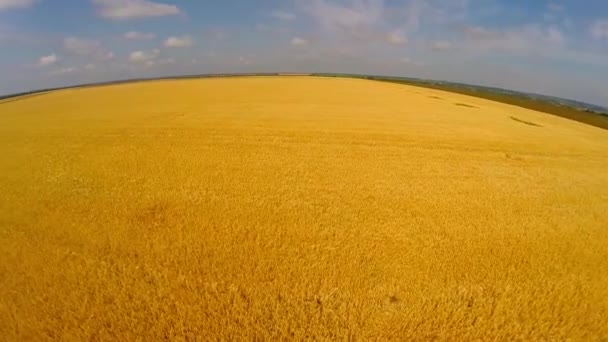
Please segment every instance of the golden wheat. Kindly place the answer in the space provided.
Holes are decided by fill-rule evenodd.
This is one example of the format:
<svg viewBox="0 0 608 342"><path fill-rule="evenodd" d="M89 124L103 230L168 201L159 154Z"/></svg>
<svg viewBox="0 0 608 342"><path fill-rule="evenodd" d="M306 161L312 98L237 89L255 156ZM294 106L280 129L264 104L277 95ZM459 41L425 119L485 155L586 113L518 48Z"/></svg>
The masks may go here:
<svg viewBox="0 0 608 342"><path fill-rule="evenodd" d="M58 91L0 104L0 336L7 340L159 340L163 339L242 340L323 338L443 340L602 340L608 337L608 131L534 111L442 91L362 80L303 77L244 78L164 81Z"/></svg>

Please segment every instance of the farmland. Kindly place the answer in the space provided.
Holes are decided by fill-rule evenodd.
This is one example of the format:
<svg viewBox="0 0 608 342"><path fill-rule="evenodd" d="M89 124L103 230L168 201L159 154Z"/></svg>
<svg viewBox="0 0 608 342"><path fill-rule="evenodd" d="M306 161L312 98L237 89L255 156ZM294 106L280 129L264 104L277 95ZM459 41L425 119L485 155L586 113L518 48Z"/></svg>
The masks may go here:
<svg viewBox="0 0 608 342"><path fill-rule="evenodd" d="M157 340L166 339L245 340L321 338L451 340L599 340L608 338L608 131L568 119L502 103L436 89L358 79L303 77L237 77L162 81L67 89L0 101L0 336L9 340Z"/></svg>

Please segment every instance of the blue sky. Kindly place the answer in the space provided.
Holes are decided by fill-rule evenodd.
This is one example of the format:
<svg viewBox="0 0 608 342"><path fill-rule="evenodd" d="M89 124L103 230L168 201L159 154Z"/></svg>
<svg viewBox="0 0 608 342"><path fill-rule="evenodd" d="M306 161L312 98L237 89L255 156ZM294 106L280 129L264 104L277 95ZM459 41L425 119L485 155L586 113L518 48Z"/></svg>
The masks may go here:
<svg viewBox="0 0 608 342"><path fill-rule="evenodd" d="M570 98L608 106L608 1L602 0L238 0L213 1L159 0L0 0L0 95L40 88L127 78L182 74L267 71L342 72L382 74L440 79L502 87Z"/></svg>

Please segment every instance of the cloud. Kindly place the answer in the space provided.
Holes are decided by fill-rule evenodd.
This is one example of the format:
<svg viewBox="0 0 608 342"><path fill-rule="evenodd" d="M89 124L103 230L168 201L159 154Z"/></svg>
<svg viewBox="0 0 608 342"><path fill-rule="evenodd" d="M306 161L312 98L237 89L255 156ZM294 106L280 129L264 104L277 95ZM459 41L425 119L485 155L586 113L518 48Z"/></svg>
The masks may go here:
<svg viewBox="0 0 608 342"><path fill-rule="evenodd" d="M170 64L174 64L175 60L171 58L167 58L163 59L160 58L160 49L155 49L150 51L144 51L140 50L132 52L129 56L129 61L134 64L141 65L148 67L151 67L157 65Z"/></svg>
<svg viewBox="0 0 608 342"><path fill-rule="evenodd" d="M534 52L549 52L549 50L561 47L565 41L565 37L560 30L554 27L543 27L536 25L524 25L526 26L515 27L503 30L495 30L477 26L466 26L463 31L467 45L467 48L479 51L499 51L523 54Z"/></svg>
<svg viewBox="0 0 608 342"><path fill-rule="evenodd" d="M193 45L193 41L191 37L189 36L180 36L182 37L172 36L174 37L169 37L164 43L165 48L166 47L173 48L180 48L189 47Z"/></svg>
<svg viewBox="0 0 608 342"><path fill-rule="evenodd" d="M76 67L64 67L52 71L48 74L55 75L61 75L70 74L78 71L79 69Z"/></svg>
<svg viewBox="0 0 608 342"><path fill-rule="evenodd" d="M402 3L399 7L387 7L387 2L383 0L350 0L340 1L318 0L311 0L307 2L301 1L299 9L303 15L311 20L313 26L319 30L319 34L325 42L332 42L329 44L352 44L355 49L364 50L372 47L365 44L374 44L379 43L400 46L408 43L408 37L407 20L400 16L408 7ZM419 3L421 0L406 0L405 3Z"/></svg>
<svg viewBox="0 0 608 342"><path fill-rule="evenodd" d="M66 51L74 55L88 58L99 61L108 60L113 58L114 54L110 51L105 48L99 41L74 37L69 37L64 39L64 47Z"/></svg>
<svg viewBox="0 0 608 342"><path fill-rule="evenodd" d="M180 14L181 12L177 6L168 4L145 0L92 0L97 7L98 13L101 17L114 20L125 20L143 18L167 16Z"/></svg>
<svg viewBox="0 0 608 342"><path fill-rule="evenodd" d="M175 59L171 58L159 58L160 50L154 50L150 52L140 51L136 51L130 54L130 58L131 62L148 67L158 66L172 64L176 63Z"/></svg>
<svg viewBox="0 0 608 342"><path fill-rule="evenodd" d="M453 45L449 42L443 41L436 41L431 44L431 49L435 51L444 51L452 49Z"/></svg>
<svg viewBox="0 0 608 342"><path fill-rule="evenodd" d="M565 15L565 9L563 5L554 2L550 2L546 4L546 10L543 14L543 19L547 22L560 22L565 25L569 19Z"/></svg>
<svg viewBox="0 0 608 342"><path fill-rule="evenodd" d="M239 64L245 65L249 65L253 62L252 58L244 56L240 56L238 59Z"/></svg>
<svg viewBox="0 0 608 342"><path fill-rule="evenodd" d="M387 34L386 39L388 43L395 45L403 45L407 43L408 39L403 31L404 30L395 30Z"/></svg>
<svg viewBox="0 0 608 342"><path fill-rule="evenodd" d="M377 0L343 0L339 1L323 0L301 0L296 2L298 18L308 19L311 25L325 41L333 41L333 43L349 43L358 44L360 49L372 48L364 44L387 43L393 45L404 45L408 43L409 37L421 30L421 24L425 23L424 31L432 30L437 31L449 25L453 26L463 20L468 8L469 0L403 0L399 1Z"/></svg>
<svg viewBox="0 0 608 342"><path fill-rule="evenodd" d="M205 34L206 37L210 39L218 41L226 38L227 34L225 30L220 28L215 28L208 30Z"/></svg>
<svg viewBox="0 0 608 342"><path fill-rule="evenodd" d="M592 37L599 40L600 39L608 39L608 19L602 19L604 20L599 20L593 23L590 28L590 33Z"/></svg>
<svg viewBox="0 0 608 342"><path fill-rule="evenodd" d="M290 44L293 46L301 46L308 45L309 43L309 41L305 39L299 37L295 37L291 39Z"/></svg>
<svg viewBox="0 0 608 342"><path fill-rule="evenodd" d="M439 28L449 25L460 24L470 17L472 9L471 0L405 0L395 7L385 8L385 19L390 18L397 20L408 35L409 34L430 28Z"/></svg>
<svg viewBox="0 0 608 342"><path fill-rule="evenodd" d="M39 47L48 45L49 40L54 40L54 34L47 32L36 31L26 25L16 25L9 22L9 20L4 20L2 17L2 12L0 12L0 46L8 42L9 43L13 44L13 48L17 48L17 46L34 46ZM2 58L4 50L0 47L0 61Z"/></svg>
<svg viewBox="0 0 608 342"><path fill-rule="evenodd" d="M285 21L289 21L294 20L296 19L296 15L293 13L279 10L275 10L270 13L270 16L277 19Z"/></svg>
<svg viewBox="0 0 608 342"><path fill-rule="evenodd" d="M499 40L504 36L500 33L492 30L477 26L467 26L462 30L467 38L477 41L488 41Z"/></svg>
<svg viewBox="0 0 608 342"><path fill-rule="evenodd" d="M40 57L40 58L37 65L41 67L49 66L55 64L58 60L58 59L57 55L53 53L53 54L46 56Z"/></svg>
<svg viewBox="0 0 608 342"><path fill-rule="evenodd" d="M381 0L364 0L352 1L349 3L335 3L324 0L312 0L302 7L321 27L329 31L336 32L354 33L364 31L369 31L383 19L384 9L384 2Z"/></svg>
<svg viewBox="0 0 608 342"><path fill-rule="evenodd" d="M397 59L397 62L401 64L406 65L412 68L408 68L408 70L420 69L418 68L423 67L426 65L424 62L419 62L421 61L414 60L408 57L402 57Z"/></svg>
<svg viewBox="0 0 608 342"><path fill-rule="evenodd" d="M560 4L553 2L551 2L547 4L547 9L554 12L561 12L564 10L564 6Z"/></svg>
<svg viewBox="0 0 608 342"><path fill-rule="evenodd" d="M155 35L151 33L144 33L135 31L131 31L126 33L122 36L126 39L131 40L151 40L155 38Z"/></svg>
<svg viewBox="0 0 608 342"><path fill-rule="evenodd" d="M16 9L20 9L29 8L34 4L39 1L37 0L0 0L0 11L7 10Z"/></svg>
<svg viewBox="0 0 608 342"><path fill-rule="evenodd" d="M129 57L129 61L136 63L145 62L157 58L160 53L160 50L156 49L149 52L139 50L137 51L132 52Z"/></svg>

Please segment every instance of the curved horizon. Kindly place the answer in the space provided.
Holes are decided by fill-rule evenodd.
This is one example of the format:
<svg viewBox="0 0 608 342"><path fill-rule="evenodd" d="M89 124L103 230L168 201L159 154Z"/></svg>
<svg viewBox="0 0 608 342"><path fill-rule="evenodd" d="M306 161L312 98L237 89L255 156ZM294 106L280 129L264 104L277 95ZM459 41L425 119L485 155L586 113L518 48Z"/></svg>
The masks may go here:
<svg viewBox="0 0 608 342"><path fill-rule="evenodd" d="M513 89L494 87L488 85L464 83L437 79L425 79L405 76L346 73L316 72L280 71L282 72L251 72L233 73L229 72L215 73L163 75L154 77L132 78L117 79L113 80L99 82L70 84L51 88L34 89L17 93L5 94L0 94L0 100L36 93L81 87L111 85L115 84L146 81L195 78L216 77L260 76L325 76L332 75L344 77L372 77L384 79L407 80L421 81L421 85L437 83L456 86L462 86L478 88L493 91L507 91L510 95L521 96L529 96L531 95L540 96L542 100L548 101L550 99L568 101L564 105L570 106L577 109L586 109L595 111L596 114L604 115L608 115L608 107L597 104L552 95L521 91ZM574 105L576 104L584 107L578 107Z"/></svg>
<svg viewBox="0 0 608 342"><path fill-rule="evenodd" d="M244 0L215 4L178 0L93 0L74 2L52 2L48 0L13 0L0 2L0 73L0 94L14 94L29 90L130 79L151 78L166 75L216 74L229 70L236 73L266 70L297 70L370 75L404 75L421 79L446 81L515 90L525 93L540 94L608 107L608 91L605 85L608 67L608 2L593 1L583 4L575 0L550 0L520 3L504 0L479 0L463 1L441 0L361 0L267 1L260 3Z"/></svg>

